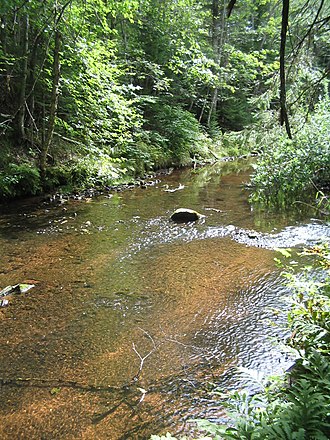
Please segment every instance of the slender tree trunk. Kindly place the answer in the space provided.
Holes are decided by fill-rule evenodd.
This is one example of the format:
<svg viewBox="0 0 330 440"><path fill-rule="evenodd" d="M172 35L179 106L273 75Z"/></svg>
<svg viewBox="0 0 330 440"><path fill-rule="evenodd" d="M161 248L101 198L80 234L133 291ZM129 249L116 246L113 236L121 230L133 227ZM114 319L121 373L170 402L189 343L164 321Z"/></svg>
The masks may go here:
<svg viewBox="0 0 330 440"><path fill-rule="evenodd" d="M234 7L236 2L236 0L230 0L227 7L227 18L229 18Z"/></svg>
<svg viewBox="0 0 330 440"><path fill-rule="evenodd" d="M205 96L203 104L199 117L198 122L199 120L200 124L203 118L206 105L208 100L209 94L209 87L206 94L205 95Z"/></svg>
<svg viewBox="0 0 330 440"><path fill-rule="evenodd" d="M19 106L18 108L17 123L18 133L22 141L25 139L25 117L26 111L25 107L26 103L26 89L28 73L28 61L29 39L29 18L27 14L24 18L24 22L22 56L22 66L20 86Z"/></svg>
<svg viewBox="0 0 330 440"><path fill-rule="evenodd" d="M218 65L221 65L222 57L222 47L224 43L225 39L225 27L226 7L225 0L223 2L220 9L220 0L213 0L212 5L212 43L215 60ZM208 128L210 126L211 122L212 115L216 112L219 92L218 86L215 86L212 93L212 97L209 111L207 121Z"/></svg>
<svg viewBox="0 0 330 440"><path fill-rule="evenodd" d="M219 64L220 58L220 46L219 48L220 42L221 25L220 6L220 0L212 0L212 44L215 62ZM213 112L216 111L216 104L218 92L217 86L215 86L211 94L211 101L207 119L207 125L209 128Z"/></svg>
<svg viewBox="0 0 330 440"><path fill-rule="evenodd" d="M283 0L282 15L281 37L280 50L280 124L283 125L285 124L286 131L289 138L292 139L291 129L290 127L287 110L286 95L286 83L285 60L285 56L286 40L288 24L289 8L290 0Z"/></svg>
<svg viewBox="0 0 330 440"><path fill-rule="evenodd" d="M210 127L211 123L211 119L214 112L216 112L217 108L218 92L218 87L215 87L212 94L212 98L210 107L208 115L207 126Z"/></svg>
<svg viewBox="0 0 330 440"><path fill-rule="evenodd" d="M60 58L61 38L61 34L57 29L55 32L55 43L53 65L53 81L48 124L44 142L42 148L40 158L40 168L42 179L44 179L46 170L47 162L47 158L52 140L54 131L56 115L57 115L59 93L60 73Z"/></svg>
<svg viewBox="0 0 330 440"><path fill-rule="evenodd" d="M6 20L5 16L0 16L0 43L2 50L4 54L5 55L7 51L7 47L6 28ZM7 70L6 66L8 65L1 57L0 59L0 63L1 71L5 71L7 74Z"/></svg>
<svg viewBox="0 0 330 440"><path fill-rule="evenodd" d="M42 40L41 35L42 34L38 34L32 46L31 51L29 67L29 74L28 85L29 83L28 103L30 119L30 125L37 130L35 122L34 114L35 108L35 93L34 93L36 78L36 68L38 60L38 48Z"/></svg>
<svg viewBox="0 0 330 440"><path fill-rule="evenodd" d="M5 92L2 98L4 100L8 99L11 89L11 76L9 70L9 65L4 58L0 58L0 72L4 72L3 79L0 80L3 84L3 88ZM5 16L0 16L0 44L2 48L3 54L6 55L7 53L7 35L6 33L7 21Z"/></svg>
<svg viewBox="0 0 330 440"><path fill-rule="evenodd" d="M47 127L43 130L42 137L43 140L40 155L40 166L41 178L44 183L47 165L47 156L48 156L52 141L54 132L55 124L58 108L58 104L60 89L60 54L62 37L58 26L67 7L71 4L72 0L68 0L64 5L60 7L56 0L55 0L54 9L54 35L55 43L54 47L52 79L52 89ZM45 120L43 117L43 125Z"/></svg>

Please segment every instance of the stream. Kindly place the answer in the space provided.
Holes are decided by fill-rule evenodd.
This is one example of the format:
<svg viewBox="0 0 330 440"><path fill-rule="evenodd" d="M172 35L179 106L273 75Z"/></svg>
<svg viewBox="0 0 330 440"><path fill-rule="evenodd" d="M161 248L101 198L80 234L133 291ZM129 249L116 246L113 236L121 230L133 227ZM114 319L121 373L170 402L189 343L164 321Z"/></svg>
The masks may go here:
<svg viewBox="0 0 330 440"><path fill-rule="evenodd" d="M285 317L273 309L285 309L288 290L284 287L280 269L275 264L276 248L293 248L293 253L322 239L330 241L330 226L307 212L297 210L280 214L263 212L252 208L248 201L249 194L244 185L249 179L251 164L247 161L220 163L203 168L177 170L145 185L88 199L45 201L38 199L24 200L0 206L0 289L19 283L35 284L27 293L9 295L7 307L0 307L0 407L1 411L0 438L4 440L27 439L53 440L58 439L148 439L150 435L168 432L179 435L192 435L197 427L193 419L203 418L221 422L225 416L217 395L211 392L215 388L223 392L251 385L237 367L249 368L263 374L278 373L291 366L292 361L275 341L286 335ZM196 222L179 224L169 221L171 213L179 207L195 209L205 217Z"/></svg>

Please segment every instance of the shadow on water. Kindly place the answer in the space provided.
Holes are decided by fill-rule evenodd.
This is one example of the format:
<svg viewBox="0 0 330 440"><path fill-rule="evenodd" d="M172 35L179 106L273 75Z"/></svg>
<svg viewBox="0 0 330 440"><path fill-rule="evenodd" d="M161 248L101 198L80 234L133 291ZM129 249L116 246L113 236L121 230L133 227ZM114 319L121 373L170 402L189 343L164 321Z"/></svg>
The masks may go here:
<svg viewBox="0 0 330 440"><path fill-rule="evenodd" d="M256 369L267 374L287 368L290 364L274 341L285 334L282 317L272 310L285 307L282 298L288 295L274 262L274 248L312 244L324 237L329 240L329 225L298 211L279 215L254 212L248 202L248 192L243 188L251 170L247 162L223 164L202 169L176 171L154 186L106 195L87 201L68 201L59 205L39 203L17 203L6 207L0 217L1 235L0 287L27 281L36 285L26 294L9 297L9 306L0 309L1 413L0 438L5 439L147 439L151 434L164 431L191 433L195 429L190 419L203 417L218 421L223 415L219 403L210 390L217 387L224 391L246 385L236 370L239 366ZM206 216L200 222L188 224L176 224L169 221L170 214L179 207L189 207Z"/></svg>

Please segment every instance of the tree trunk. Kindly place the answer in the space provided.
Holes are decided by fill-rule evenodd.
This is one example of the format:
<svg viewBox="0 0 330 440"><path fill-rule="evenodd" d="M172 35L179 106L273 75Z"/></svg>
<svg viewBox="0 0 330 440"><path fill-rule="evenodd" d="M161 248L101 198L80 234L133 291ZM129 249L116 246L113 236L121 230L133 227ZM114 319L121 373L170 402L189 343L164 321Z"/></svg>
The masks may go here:
<svg viewBox="0 0 330 440"><path fill-rule="evenodd" d="M34 116L35 108L35 94L34 92L36 80L36 70L38 59L38 48L41 44L42 40L41 34L38 34L32 46L30 54L29 73L28 83L29 85L29 92L27 97L28 101L29 112L30 120L30 126L37 131L38 131L35 121L35 114Z"/></svg>
<svg viewBox="0 0 330 440"><path fill-rule="evenodd" d="M60 58L61 36L60 32L57 29L55 32L55 43L53 65L53 81L51 98L49 116L47 130L41 152L40 159L40 166L41 176L44 181L46 169L47 163L47 158L52 140L54 131L56 115L57 115L59 93L60 73Z"/></svg>
<svg viewBox="0 0 330 440"><path fill-rule="evenodd" d="M5 16L0 16L0 44L4 55L6 55L7 51L7 47L6 28L6 20ZM0 58L0 67L1 71L5 72L5 78L7 78L8 72L8 64L4 59Z"/></svg>
<svg viewBox="0 0 330 440"><path fill-rule="evenodd" d="M212 0L212 44L214 56L216 63L220 63L220 33L221 25L220 8L219 4L220 0ZM210 127L211 120L213 112L216 111L216 104L218 93L217 85L215 86L211 94L211 101L207 119L207 126Z"/></svg>
<svg viewBox="0 0 330 440"><path fill-rule="evenodd" d="M234 7L236 2L236 0L230 0L227 7L227 18L229 18Z"/></svg>
<svg viewBox="0 0 330 440"><path fill-rule="evenodd" d="M208 115L207 126L210 127L211 123L211 119L214 112L216 112L217 107L218 93L218 87L215 87L212 94L212 98L210 107Z"/></svg>
<svg viewBox="0 0 330 440"><path fill-rule="evenodd" d="M222 59L222 48L224 44L225 40L225 27L226 7L225 0L224 0L220 7L220 0L213 0L212 5L212 43L215 60L218 65L221 65ZM219 87L215 86L213 90L212 95L211 103L208 115L207 122L208 127L210 127L212 115L216 112L219 93Z"/></svg>
<svg viewBox="0 0 330 440"><path fill-rule="evenodd" d="M25 112L26 100L26 88L28 73L28 61L29 39L29 18L27 14L24 18L22 53L22 66L20 86L19 104L18 108L17 123L18 133L21 140L25 140L25 118L26 110Z"/></svg>
<svg viewBox="0 0 330 440"><path fill-rule="evenodd" d="M205 95L203 104L199 117L198 122L199 120L200 124L203 118L206 105L208 100L209 94L209 88L208 86L207 93Z"/></svg>
<svg viewBox="0 0 330 440"><path fill-rule="evenodd" d="M7 21L5 16L0 16L0 45L4 54L4 58L0 57L0 72L3 72L3 76L0 80L1 88L1 93L3 90L3 95L0 99L0 102L6 102L6 104L11 92L11 75L9 69L9 64L6 60L7 50L7 32L6 34Z"/></svg>
<svg viewBox="0 0 330 440"><path fill-rule="evenodd" d="M283 0L282 15L281 37L280 50L280 123L281 125L285 124L286 131L289 138L292 139L291 129L290 127L287 110L286 95L286 83L285 60L285 56L286 40L288 24L289 6L290 0Z"/></svg>

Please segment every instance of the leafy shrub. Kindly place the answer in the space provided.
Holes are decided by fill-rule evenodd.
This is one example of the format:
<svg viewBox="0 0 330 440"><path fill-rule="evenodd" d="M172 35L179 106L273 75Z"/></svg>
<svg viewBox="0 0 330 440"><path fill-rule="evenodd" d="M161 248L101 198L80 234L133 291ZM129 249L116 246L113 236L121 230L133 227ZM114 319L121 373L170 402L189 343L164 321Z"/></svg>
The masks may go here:
<svg viewBox="0 0 330 440"><path fill-rule="evenodd" d="M254 146L248 140L248 130L243 130L240 132L227 132L223 134L220 140L221 145L221 149L224 155L232 157L237 157L250 154L254 150Z"/></svg>
<svg viewBox="0 0 330 440"><path fill-rule="evenodd" d="M151 114L147 118L147 123L150 127L152 131L156 132L162 140L162 146L168 153L174 162L178 165L184 165L189 164L194 156L208 157L209 153L208 149L208 145L210 141L202 131L200 125L194 116L189 112L178 106L169 105L160 101L152 104L149 110Z"/></svg>
<svg viewBox="0 0 330 440"><path fill-rule="evenodd" d="M125 159L127 168L129 173L138 176L145 174L145 172L167 166L171 163L170 153L166 148L166 140L156 132L141 130L136 136L136 141L125 146L122 153L122 158Z"/></svg>
<svg viewBox="0 0 330 440"><path fill-rule="evenodd" d="M37 168L29 164L24 163L19 165L17 164L9 164L7 168L4 171L0 172L0 199L4 200L10 198L23 196L34 195L38 193L41 189L41 181L39 172Z"/></svg>
<svg viewBox="0 0 330 440"><path fill-rule="evenodd" d="M284 133L279 132L275 145L267 145L264 149L264 153L257 165L252 181L252 185L255 189L253 200L269 203L277 206L290 204L299 197L303 197L306 190L314 190L323 186L328 186L330 181L330 101L323 101L318 107L316 112L311 118L295 136L293 140L287 139Z"/></svg>
<svg viewBox="0 0 330 440"><path fill-rule="evenodd" d="M127 171L122 160L120 159L112 158L105 154L97 156L99 157L92 156L88 156L75 163L71 171L72 180L74 184L84 186L101 186L114 184L122 180Z"/></svg>
<svg viewBox="0 0 330 440"><path fill-rule="evenodd" d="M126 173L125 163L121 160L112 158L105 154L99 152L98 156L90 155L80 158L76 158L72 164L69 163L64 166L57 166L47 169L46 180L43 188L50 190L60 186L66 187L68 190L77 189L82 189L94 187L100 187L114 184L119 182L122 180Z"/></svg>

